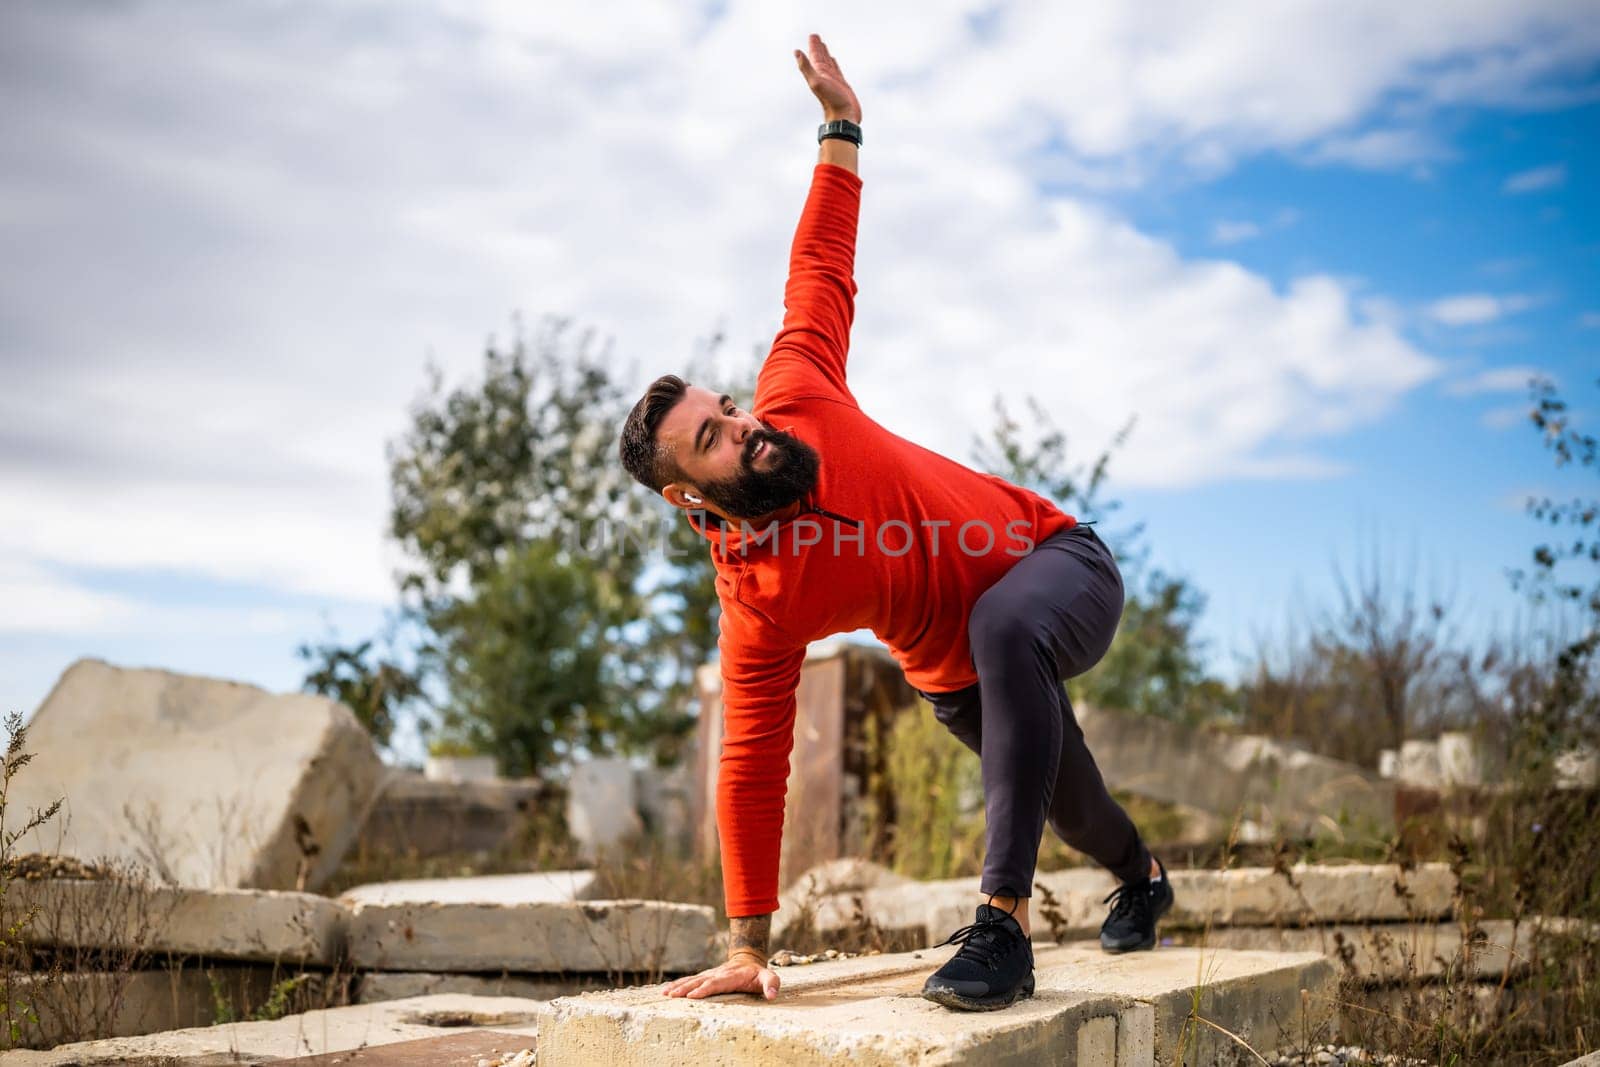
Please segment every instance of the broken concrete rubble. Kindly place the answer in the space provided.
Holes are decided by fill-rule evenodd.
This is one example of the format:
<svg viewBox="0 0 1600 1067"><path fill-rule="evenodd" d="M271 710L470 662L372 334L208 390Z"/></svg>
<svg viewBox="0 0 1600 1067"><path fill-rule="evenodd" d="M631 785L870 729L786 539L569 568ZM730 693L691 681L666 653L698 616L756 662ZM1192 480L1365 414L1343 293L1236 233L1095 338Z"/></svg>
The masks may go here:
<svg viewBox="0 0 1600 1067"><path fill-rule="evenodd" d="M1164 927L1281 925L1432 920L1449 916L1456 882L1447 864L1426 864L1407 870L1394 865L1298 865L1280 873L1270 868L1242 868L1226 871L1170 870L1176 900L1175 908L1164 921ZM803 900L786 897L774 922L779 943L797 923L808 921L819 931L848 930L864 919L884 931L899 932L928 945L969 921L980 897L977 877L923 883L885 884ZM1083 936L1096 932L1105 914L1104 896L1115 887L1115 880L1103 870L1084 868L1038 874L1035 885L1038 937ZM1057 915L1054 929L1045 913L1047 904Z"/></svg>
<svg viewBox="0 0 1600 1067"><path fill-rule="evenodd" d="M840 961L784 972L784 990L773 1003L735 995L696 1001L663 997L655 986L553 1000L539 1016L540 1062L663 1065L772 1061L788 1064L1026 1064L1061 1061L1071 1050L1085 1055L1079 1062L1130 1067L1171 1062L1182 1045L1201 1063L1256 1062L1239 1044L1191 1021L1191 1006L1203 1017L1221 1020L1244 1041L1266 1049L1332 1025L1335 974L1329 961L1315 954L1282 954L1174 949L1109 958L1095 946L1042 947L1036 951L1037 994L1002 1012L973 1014L948 1011L919 997L921 984L955 949Z"/></svg>
<svg viewBox="0 0 1600 1067"><path fill-rule="evenodd" d="M350 961L359 969L432 972L621 973L690 973L709 963L715 928L713 912L705 906L641 901L507 903L355 903L347 926Z"/></svg>
<svg viewBox="0 0 1600 1067"><path fill-rule="evenodd" d="M39 881L12 881L7 888L7 903L16 915L31 915L28 937L37 946L141 951L155 954L324 966L333 966L343 945L345 909L328 898L306 893L248 890L205 890L145 885L112 879L95 881L59 879Z"/></svg>
<svg viewBox="0 0 1600 1067"><path fill-rule="evenodd" d="M383 772L371 739L347 708L325 698L304 694L275 695L254 686L157 670L118 668L99 660L83 659L68 667L32 720L27 738L35 760L12 784L8 801L18 810L42 808L64 797L63 813L17 845L17 849L69 855L86 861L117 860L144 867L159 881L199 888L314 888L332 873L356 835Z"/></svg>
<svg viewBox="0 0 1600 1067"><path fill-rule="evenodd" d="M470 1029L525 1035L531 1040L536 1032L533 1021L542 1003L515 998L442 995L313 1011L268 1022L247 1022L132 1037L81 1042L46 1051L15 1051L4 1054L3 1067L94 1067L131 1064L170 1067L209 1067L224 1064L249 1064L365 1048L446 1035Z"/></svg>

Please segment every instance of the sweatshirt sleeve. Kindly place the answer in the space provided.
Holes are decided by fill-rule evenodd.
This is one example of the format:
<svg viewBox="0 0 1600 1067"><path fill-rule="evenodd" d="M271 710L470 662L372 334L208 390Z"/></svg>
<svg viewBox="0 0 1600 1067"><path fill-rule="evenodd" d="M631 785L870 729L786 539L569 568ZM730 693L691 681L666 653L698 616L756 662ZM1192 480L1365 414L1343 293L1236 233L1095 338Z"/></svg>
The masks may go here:
<svg viewBox="0 0 1600 1067"><path fill-rule="evenodd" d="M770 623L738 606L732 612L724 609L719 645L722 681L723 733L716 794L716 807L727 910L729 917L763 915L777 911L779 863L790 753L793 747L797 689L806 647L780 635Z"/></svg>
<svg viewBox="0 0 1600 1067"><path fill-rule="evenodd" d="M862 179L851 171L832 164L818 163L814 169L811 187L792 243L783 322L758 380L756 409L793 396L834 396L856 404L846 385L846 361L857 290L853 274Z"/></svg>

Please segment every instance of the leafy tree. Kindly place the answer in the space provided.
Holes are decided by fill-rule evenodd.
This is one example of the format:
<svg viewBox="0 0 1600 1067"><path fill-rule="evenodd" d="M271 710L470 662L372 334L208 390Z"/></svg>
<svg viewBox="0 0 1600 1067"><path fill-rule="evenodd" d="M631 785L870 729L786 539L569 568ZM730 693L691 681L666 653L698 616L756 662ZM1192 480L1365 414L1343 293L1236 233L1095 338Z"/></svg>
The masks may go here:
<svg viewBox="0 0 1600 1067"><path fill-rule="evenodd" d="M616 460L616 438L633 400L614 379L611 347L563 319L547 318L530 334L518 324L509 343L486 345L479 380L450 388L434 366L405 433L388 447L392 500L389 530L404 552L404 563L396 575L404 617L419 627L418 674L405 676L394 663L372 660L371 643L302 645L301 655L312 667L306 686L370 709L369 725L387 738L398 706L427 692L435 695L437 742L496 755L507 773L533 773L578 751L649 750L669 760L694 723L686 701L697 668L716 645L717 603L708 547L664 502L638 490ZM718 334L689 366L692 379L737 395L750 392L714 374Z"/></svg>
<svg viewBox="0 0 1600 1067"><path fill-rule="evenodd" d="M302 688L338 701L351 709L380 746L387 746L392 736L400 710L406 703L423 696L419 676L390 659L376 659L373 654L374 639L368 639L351 646L343 646L332 640L315 644L306 642L297 647L297 656L309 666Z"/></svg>

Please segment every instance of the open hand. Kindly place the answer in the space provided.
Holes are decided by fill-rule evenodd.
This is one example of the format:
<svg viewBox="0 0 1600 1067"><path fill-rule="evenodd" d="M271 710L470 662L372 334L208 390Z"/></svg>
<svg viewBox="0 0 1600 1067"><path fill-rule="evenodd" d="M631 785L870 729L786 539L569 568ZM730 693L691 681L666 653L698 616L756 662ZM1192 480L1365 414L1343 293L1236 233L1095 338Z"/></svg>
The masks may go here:
<svg viewBox="0 0 1600 1067"><path fill-rule="evenodd" d="M769 968L744 959L729 961L695 975L677 979L663 987L663 995L696 999L723 993L745 993L761 995L768 1001L776 998L780 983L777 974Z"/></svg>
<svg viewBox="0 0 1600 1067"><path fill-rule="evenodd" d="M855 94L845 79L838 65L818 35L812 34L808 38L809 56L797 49L794 54L808 86L822 104L825 120L846 119L857 123L861 122L861 110Z"/></svg>

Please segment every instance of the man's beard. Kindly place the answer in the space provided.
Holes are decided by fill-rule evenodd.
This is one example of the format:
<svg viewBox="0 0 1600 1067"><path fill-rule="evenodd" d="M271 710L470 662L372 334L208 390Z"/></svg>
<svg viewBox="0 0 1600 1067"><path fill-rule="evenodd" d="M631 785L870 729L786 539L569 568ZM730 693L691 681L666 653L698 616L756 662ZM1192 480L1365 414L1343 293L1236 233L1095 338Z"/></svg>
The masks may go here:
<svg viewBox="0 0 1600 1067"><path fill-rule="evenodd" d="M804 498L815 486L820 465L817 451L796 436L769 427L752 431L747 439L741 458L741 471L731 478L703 483L701 487L707 499L735 519L755 519L784 508ZM769 469L757 470L752 465L752 453L761 442L766 442Z"/></svg>

